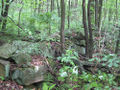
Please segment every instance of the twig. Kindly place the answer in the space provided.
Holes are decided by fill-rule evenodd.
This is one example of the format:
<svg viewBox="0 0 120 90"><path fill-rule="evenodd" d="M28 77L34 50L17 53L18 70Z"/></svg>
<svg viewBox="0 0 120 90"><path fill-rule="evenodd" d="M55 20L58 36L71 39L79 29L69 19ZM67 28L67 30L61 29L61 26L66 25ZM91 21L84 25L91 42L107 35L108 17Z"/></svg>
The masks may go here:
<svg viewBox="0 0 120 90"><path fill-rule="evenodd" d="M57 78L55 77L57 77L49 63L47 59L45 58L46 63L48 67L48 69L53 76L54 76L55 80L57 86L59 86L59 82Z"/></svg>
<svg viewBox="0 0 120 90"><path fill-rule="evenodd" d="M6 16L10 18L9 19L18 27L24 31L24 29L18 24L16 24L14 20L9 16Z"/></svg>

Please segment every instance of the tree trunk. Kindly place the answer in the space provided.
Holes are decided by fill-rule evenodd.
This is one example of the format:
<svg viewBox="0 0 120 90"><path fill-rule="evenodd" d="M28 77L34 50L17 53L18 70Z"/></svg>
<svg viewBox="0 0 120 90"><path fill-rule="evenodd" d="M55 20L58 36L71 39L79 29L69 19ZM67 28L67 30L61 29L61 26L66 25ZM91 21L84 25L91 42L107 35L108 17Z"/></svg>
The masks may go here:
<svg viewBox="0 0 120 90"><path fill-rule="evenodd" d="M82 4L83 14L83 23L85 35L86 47L86 56L89 57L89 45L88 32L87 22L86 11L86 2L87 1L83 0Z"/></svg>
<svg viewBox="0 0 120 90"><path fill-rule="evenodd" d="M68 3L68 30L70 27L70 4L71 0L69 0Z"/></svg>
<svg viewBox="0 0 120 90"><path fill-rule="evenodd" d="M99 5L98 0L95 0L95 30L98 31L98 7Z"/></svg>
<svg viewBox="0 0 120 90"><path fill-rule="evenodd" d="M54 9L54 0L51 0L51 13Z"/></svg>
<svg viewBox="0 0 120 90"><path fill-rule="evenodd" d="M60 34L61 38L60 36L61 48L61 53L64 53L64 40L65 42L64 38L64 34L65 22L65 4L64 0L61 0L61 25Z"/></svg>
<svg viewBox="0 0 120 90"><path fill-rule="evenodd" d="M59 1L57 0L57 5L58 13L58 17L60 17L60 10Z"/></svg>
<svg viewBox="0 0 120 90"><path fill-rule="evenodd" d="M120 27L119 30L119 34L116 42L115 53L116 55L118 53L119 49L120 37ZM118 0L116 0L116 22L118 22Z"/></svg>
<svg viewBox="0 0 120 90"><path fill-rule="evenodd" d="M4 19L2 25L2 30L0 31L4 31L6 28L7 19L9 8L9 3L10 5L9 1L11 0L6 0L5 10L4 11L2 15L2 16Z"/></svg>
<svg viewBox="0 0 120 90"><path fill-rule="evenodd" d="M102 8L103 0L99 0L99 9L98 13L99 11L98 23L98 31L100 29L100 25L102 12Z"/></svg>
<svg viewBox="0 0 120 90"><path fill-rule="evenodd" d="M3 16L4 6L4 1L2 0L2 5L1 16ZM0 18L0 23L2 23L2 18Z"/></svg>
<svg viewBox="0 0 120 90"><path fill-rule="evenodd" d="M92 58L93 52L93 36L92 31L93 33L92 28L92 24L91 20L92 14L91 7L91 3L94 1L90 0L88 2L88 10L87 8L88 12L88 21L89 35L89 58Z"/></svg>

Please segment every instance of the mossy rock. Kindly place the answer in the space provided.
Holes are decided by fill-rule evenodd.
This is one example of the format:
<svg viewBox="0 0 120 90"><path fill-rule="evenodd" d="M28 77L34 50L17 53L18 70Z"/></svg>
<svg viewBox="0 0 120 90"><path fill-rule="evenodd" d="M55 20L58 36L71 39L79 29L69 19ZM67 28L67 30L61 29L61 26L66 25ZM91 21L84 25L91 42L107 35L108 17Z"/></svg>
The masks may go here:
<svg viewBox="0 0 120 90"><path fill-rule="evenodd" d="M47 71L47 67L43 65L39 66L38 66L26 68L19 68L15 70L12 76L13 81L14 80L21 85L31 85L31 84L40 82L44 81L44 76Z"/></svg>
<svg viewBox="0 0 120 90"><path fill-rule="evenodd" d="M0 57L3 58L7 59L11 57L13 54L14 53L16 52L17 48L13 46L12 45L7 43L8 44L5 44L1 46L0 47Z"/></svg>
<svg viewBox="0 0 120 90"><path fill-rule="evenodd" d="M28 63L32 61L32 58L29 54L25 53L16 53L18 54L14 54L12 57L12 58L16 63L16 64L20 65L25 64L30 64Z"/></svg>
<svg viewBox="0 0 120 90"><path fill-rule="evenodd" d="M10 63L9 61L1 60L0 61L0 76L4 78L10 77L9 76Z"/></svg>

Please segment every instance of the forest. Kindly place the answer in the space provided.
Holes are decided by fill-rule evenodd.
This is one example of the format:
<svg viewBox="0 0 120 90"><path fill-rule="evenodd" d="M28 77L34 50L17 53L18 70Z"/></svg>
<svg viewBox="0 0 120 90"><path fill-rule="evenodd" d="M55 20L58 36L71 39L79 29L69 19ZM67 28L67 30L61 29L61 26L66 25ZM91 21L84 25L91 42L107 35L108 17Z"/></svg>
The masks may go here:
<svg viewBox="0 0 120 90"><path fill-rule="evenodd" d="M120 28L120 0L0 0L0 90L120 90Z"/></svg>

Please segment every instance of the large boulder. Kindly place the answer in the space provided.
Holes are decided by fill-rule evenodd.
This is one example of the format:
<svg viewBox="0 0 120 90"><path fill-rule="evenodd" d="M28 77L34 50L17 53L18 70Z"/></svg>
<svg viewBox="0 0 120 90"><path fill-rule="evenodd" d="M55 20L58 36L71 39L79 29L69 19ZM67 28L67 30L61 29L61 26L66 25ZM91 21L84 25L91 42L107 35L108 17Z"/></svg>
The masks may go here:
<svg viewBox="0 0 120 90"><path fill-rule="evenodd" d="M0 77L1 75L4 79L5 78L9 77L10 63L9 61L1 60L0 61Z"/></svg>
<svg viewBox="0 0 120 90"><path fill-rule="evenodd" d="M35 43L23 41L14 41L12 45L16 47L17 47L17 49L16 53L25 53L35 55L36 54L40 54L46 57L52 57L53 56L51 47L50 46L47 42L39 42Z"/></svg>
<svg viewBox="0 0 120 90"><path fill-rule="evenodd" d="M44 81L44 76L47 71L47 67L44 65L40 65L42 66L37 66L26 68L19 68L15 70L12 76L12 79L16 81L18 83L22 85L31 85L31 84Z"/></svg>
<svg viewBox="0 0 120 90"><path fill-rule="evenodd" d="M6 59L10 58L13 54L14 53L16 52L17 48L14 46L10 44L5 44L1 46L0 47L0 57Z"/></svg>

